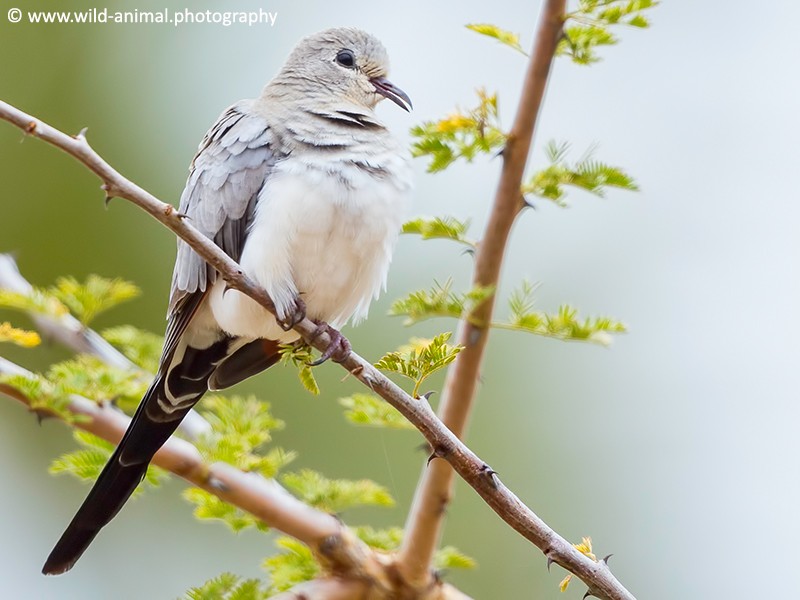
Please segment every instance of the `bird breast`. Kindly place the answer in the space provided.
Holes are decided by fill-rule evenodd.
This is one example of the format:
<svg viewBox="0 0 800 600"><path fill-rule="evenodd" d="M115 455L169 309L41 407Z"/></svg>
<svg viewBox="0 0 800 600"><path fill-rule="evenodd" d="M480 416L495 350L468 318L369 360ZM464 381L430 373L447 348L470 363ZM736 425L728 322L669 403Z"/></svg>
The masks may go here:
<svg viewBox="0 0 800 600"><path fill-rule="evenodd" d="M259 195L254 219L243 248L241 263L244 270L269 292L281 317L291 309L293 300L298 291L306 304L309 317L326 321L338 328L351 318L357 321L366 317L370 302L384 288L393 250L405 215L411 186L407 159L394 148L366 155L342 154L332 160L330 152L306 153L302 159L290 157L276 164ZM217 282L211 296L211 310L220 327L232 335L288 340L297 339L297 334L283 332L270 314L250 299L236 291L224 292L224 283Z"/></svg>

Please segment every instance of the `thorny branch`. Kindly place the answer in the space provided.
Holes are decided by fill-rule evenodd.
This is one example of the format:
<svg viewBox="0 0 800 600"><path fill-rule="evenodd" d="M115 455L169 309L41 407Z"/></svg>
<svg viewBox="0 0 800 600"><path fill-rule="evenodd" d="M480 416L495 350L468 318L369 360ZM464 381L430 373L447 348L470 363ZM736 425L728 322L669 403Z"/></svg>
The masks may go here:
<svg viewBox="0 0 800 600"><path fill-rule="evenodd" d="M483 239L478 243L473 287L497 287L510 231L524 204L520 189L537 119L544 95L555 51L562 33L566 0L547 0L543 7L524 81L519 107L502 153L503 167ZM434 460L423 472L406 525L406 533L398 558L399 567L409 582L424 579L439 541L447 506L453 494L453 469L464 477L456 462L448 459L447 463ZM458 343L464 347L452 367L448 370L438 415L449 431L460 437L464 433L473 404L483 356L488 337L494 302L493 295L461 320ZM586 558L580 559L564 545L564 541L515 497L498 485L498 495L480 493L498 514L540 548L551 562L558 563L588 583L590 593L603 598L634 598L613 577L603 562L596 563ZM488 469L482 482L494 479ZM495 505L499 495L503 501Z"/></svg>

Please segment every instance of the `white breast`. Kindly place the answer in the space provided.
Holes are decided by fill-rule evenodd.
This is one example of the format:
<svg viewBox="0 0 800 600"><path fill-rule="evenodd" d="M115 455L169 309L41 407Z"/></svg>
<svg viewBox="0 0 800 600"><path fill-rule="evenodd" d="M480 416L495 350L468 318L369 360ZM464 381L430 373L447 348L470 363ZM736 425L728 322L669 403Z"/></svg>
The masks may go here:
<svg viewBox="0 0 800 600"><path fill-rule="evenodd" d="M356 321L366 316L371 301L384 287L393 249L406 211L410 186L410 177L406 160L393 152L377 158L385 168L379 172L359 167L351 162L335 162L321 156L318 162L290 158L279 163L271 174L259 197L254 223L249 232L240 261L243 269L267 290L282 315L289 307L298 291L306 304L309 317L324 320L338 328L353 316ZM296 334L283 332L270 314L244 295L232 290L223 294L224 282L216 283L210 298L210 306L214 317L222 329L234 335L249 337L262 337L289 341L297 338Z"/></svg>

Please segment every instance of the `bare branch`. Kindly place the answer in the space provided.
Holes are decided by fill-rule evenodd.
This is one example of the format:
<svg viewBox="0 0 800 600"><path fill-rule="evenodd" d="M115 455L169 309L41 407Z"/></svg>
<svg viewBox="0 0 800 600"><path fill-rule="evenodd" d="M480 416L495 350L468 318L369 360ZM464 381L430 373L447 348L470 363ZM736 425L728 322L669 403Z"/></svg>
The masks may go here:
<svg viewBox="0 0 800 600"><path fill-rule="evenodd" d="M535 125L544 94L555 50L561 34L566 0L547 0L542 10L516 116L503 151L503 168L486 229L476 251L473 287L492 287L496 290L510 230L523 204L520 190ZM399 557L399 567L408 581L418 581L425 578L440 539L446 508L453 494L453 469L443 461L433 461L423 472L406 525L406 531ZM479 305L460 322L459 344L465 347L448 371L438 414L446 426L459 437L463 435L472 408L484 352L488 338L494 305L494 294ZM535 542L547 555L548 545Z"/></svg>
<svg viewBox="0 0 800 600"><path fill-rule="evenodd" d="M550 528L486 469L486 465L440 421L425 402L415 400L353 351L340 365L396 408L421 432L438 456L446 459L466 482L473 487L499 516L556 562L584 581L596 596L615 600L634 598L616 579L604 563L596 563L576 550L572 545ZM130 200L160 221L187 243L217 271L230 287L244 293L274 313L274 306L265 291L256 285L231 258L178 214L174 207L161 201L114 170L91 148L83 136L71 137L0 100L0 118L10 122L29 134L40 138L71 154L101 178L107 193ZM317 327L311 320L305 319L294 327L313 347L324 352L331 340L327 332L312 339Z"/></svg>
<svg viewBox="0 0 800 600"><path fill-rule="evenodd" d="M29 311L28 315L44 338L53 339L79 354L90 354L97 357L109 365L125 370L138 370L140 369L96 332L84 325L70 314L65 314L57 317ZM4 289L28 296L32 293L33 287L20 273L13 257L8 254L0 254L0 289ZM195 411L191 410L179 426L179 431L189 438L194 440L211 429L210 424Z"/></svg>

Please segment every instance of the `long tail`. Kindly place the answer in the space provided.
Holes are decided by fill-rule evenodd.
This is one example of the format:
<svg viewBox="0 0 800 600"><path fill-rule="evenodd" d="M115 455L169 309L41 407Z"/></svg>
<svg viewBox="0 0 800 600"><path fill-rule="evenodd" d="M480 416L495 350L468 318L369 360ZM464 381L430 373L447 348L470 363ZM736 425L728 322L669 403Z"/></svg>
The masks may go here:
<svg viewBox="0 0 800 600"><path fill-rule="evenodd" d="M226 337L203 349L194 348L181 342L169 358L169 366L160 370L141 402L122 440L104 468L89 494L50 554L42 570L43 574L61 574L71 569L104 526L114 518L141 481L153 456L172 434L184 417L209 388L209 379L214 389L223 389L269 367L279 359L278 344L267 340L258 340L244 344Z"/></svg>
<svg viewBox="0 0 800 600"><path fill-rule="evenodd" d="M102 528L117 514L142 480L152 457L176 429L185 413L173 420L160 422L152 418L147 407L156 403L159 397L163 398L164 385L161 376L152 383L123 439L105 466L89 494L50 554L42 570L43 574L61 574L71 569ZM196 397L199 401L202 392Z"/></svg>
<svg viewBox="0 0 800 600"><path fill-rule="evenodd" d="M84 502L50 554L42 570L43 574L61 574L71 569L102 528L117 514L141 481L153 456L176 429L185 415L208 389L208 381L216 366L227 356L230 338L219 341L204 349L197 349L181 344L171 358L169 367L161 370L147 391L119 445L104 468Z"/></svg>

